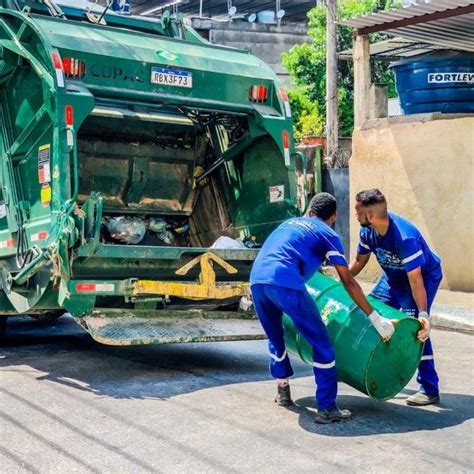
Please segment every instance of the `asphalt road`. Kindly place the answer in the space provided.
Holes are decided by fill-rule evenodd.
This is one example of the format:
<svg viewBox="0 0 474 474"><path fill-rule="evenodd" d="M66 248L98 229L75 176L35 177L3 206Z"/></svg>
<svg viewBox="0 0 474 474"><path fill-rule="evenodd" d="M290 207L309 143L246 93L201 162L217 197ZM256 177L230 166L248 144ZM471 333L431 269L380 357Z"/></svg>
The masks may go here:
<svg viewBox="0 0 474 474"><path fill-rule="evenodd" d="M111 348L96 344L71 319L63 318L51 325L19 317L10 324L11 342L0 347L0 472L5 473L28 472L60 473L85 472L226 472L378 472L457 473L472 472L474 399L473 362L473 336L434 330L433 338L442 385L442 404L436 407L414 408L405 406L405 398L417 388L415 380L395 399L389 402L377 402L340 383L339 406L353 410L354 421L332 425L316 425L313 421L313 385L310 367L293 358L296 375L292 382L293 396L297 404L293 409L279 408L273 402L274 384L267 376L266 341L125 348Z"/></svg>

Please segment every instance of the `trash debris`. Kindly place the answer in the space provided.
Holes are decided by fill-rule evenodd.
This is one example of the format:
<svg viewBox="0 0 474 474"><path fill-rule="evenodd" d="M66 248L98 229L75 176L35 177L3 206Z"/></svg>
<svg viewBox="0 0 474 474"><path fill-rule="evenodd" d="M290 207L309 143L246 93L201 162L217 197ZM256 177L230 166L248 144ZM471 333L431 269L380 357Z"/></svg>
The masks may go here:
<svg viewBox="0 0 474 474"><path fill-rule="evenodd" d="M159 233L156 233L156 237L163 242L168 245L175 245L175 239L173 233L170 231L166 229Z"/></svg>
<svg viewBox="0 0 474 474"><path fill-rule="evenodd" d="M225 236L221 236L214 242L210 248L215 249L245 249L247 248L241 241L233 239L229 237Z"/></svg>
<svg viewBox="0 0 474 474"><path fill-rule="evenodd" d="M246 296L242 296L239 301L239 309L243 311L248 311L252 308L253 304L253 302L250 297Z"/></svg>
<svg viewBox="0 0 474 474"><path fill-rule="evenodd" d="M243 239L243 243L245 247L250 248L261 248L262 244L258 243L257 244L256 237L254 236L247 236Z"/></svg>
<svg viewBox="0 0 474 474"><path fill-rule="evenodd" d="M120 217L105 218L105 225L110 234L113 239L126 244L137 244L141 242L145 236L146 230L145 225L141 218L120 216Z"/></svg>
<svg viewBox="0 0 474 474"><path fill-rule="evenodd" d="M161 218L151 218L148 222L148 229L155 234L158 239L167 245L175 245L176 243L174 235L171 231L172 227L165 219Z"/></svg>
<svg viewBox="0 0 474 474"><path fill-rule="evenodd" d="M151 218L148 223L148 229L155 233L159 234L160 233L167 229L168 224L166 220L161 218Z"/></svg>
<svg viewBox="0 0 474 474"><path fill-rule="evenodd" d="M189 246L189 231L190 227L187 218L141 217L118 216L112 217L108 216L104 218L103 223L104 227L102 237L105 242L111 243L142 244L142 245L177 246L185 247Z"/></svg>
<svg viewBox="0 0 474 474"><path fill-rule="evenodd" d="M189 224L180 224L178 225L173 227L173 232L174 232L179 235L181 235L186 234L189 230Z"/></svg>

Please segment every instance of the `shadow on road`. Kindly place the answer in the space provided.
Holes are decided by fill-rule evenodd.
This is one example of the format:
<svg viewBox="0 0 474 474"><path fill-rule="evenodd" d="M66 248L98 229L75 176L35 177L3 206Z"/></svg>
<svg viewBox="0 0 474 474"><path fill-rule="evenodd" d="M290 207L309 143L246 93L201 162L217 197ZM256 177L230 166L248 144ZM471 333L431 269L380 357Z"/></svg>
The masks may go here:
<svg viewBox="0 0 474 474"><path fill-rule="evenodd" d="M0 368L4 371L27 371L32 368L38 381L49 381L100 396L128 399L156 399L165 400L178 395L225 385L269 380L265 341L256 341L244 344L237 342L125 347L112 347L98 344L69 317L64 317L54 323L42 323L25 318L17 318L11 322L9 343L0 348ZM412 391L406 390L396 398L403 403L377 402L364 396L340 395L337 400L341 407L350 409L354 416L352 422L329 425L318 425L314 423L314 398L309 396L298 400L292 410L298 414L300 428L315 434L334 437L368 436L376 434L401 433L423 430L431 431L457 425L474 418L474 396L462 394L442 393L442 403L435 407L423 408L409 407L404 404L404 398ZM297 376L309 376L311 372L308 366L293 356L292 361Z"/></svg>
<svg viewBox="0 0 474 474"><path fill-rule="evenodd" d="M249 344L233 342L113 347L97 343L70 317L65 316L53 323L42 323L26 317L12 318L9 324L9 336L0 347L0 369L20 372L26 366L38 371L37 380L47 380L101 396L108 396L116 398L143 398L166 399L174 396L223 385L264 380L269 380L265 341L254 341ZM295 368L299 365L308 373L308 367L301 362L295 361Z"/></svg>
<svg viewBox="0 0 474 474"><path fill-rule="evenodd" d="M404 433L423 430L432 431L458 425L474 418L474 396L465 394L441 393L441 403L435 406L425 407L412 407L405 405L405 398L415 391L406 389L395 398L404 404L390 402L378 402L365 397L344 395L338 396L338 406L349 409L353 412L353 419L346 423L335 423L331 425L319 425L314 422L314 416L308 416L308 408L314 408L314 397L306 397L295 401L296 405L295 410L300 414L299 424L305 431L325 436L340 437L368 436L377 434Z"/></svg>

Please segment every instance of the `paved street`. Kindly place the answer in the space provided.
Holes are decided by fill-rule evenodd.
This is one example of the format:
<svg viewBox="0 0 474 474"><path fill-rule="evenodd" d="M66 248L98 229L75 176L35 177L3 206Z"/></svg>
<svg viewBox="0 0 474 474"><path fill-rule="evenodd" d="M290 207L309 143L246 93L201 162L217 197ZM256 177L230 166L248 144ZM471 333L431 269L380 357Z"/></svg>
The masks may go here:
<svg viewBox="0 0 474 474"><path fill-rule="evenodd" d="M473 336L435 330L433 337L442 384L442 402L440 406L421 409L406 406L404 400L417 386L412 382L395 400L383 403L373 401L346 385L340 384L340 406L350 408L355 415L351 423L323 426L313 424L313 386L310 368L293 357L296 376L292 385L296 408L289 410L277 407L272 401L274 385L267 377L266 341L134 348L111 348L96 344L70 319L62 318L51 326L24 317L10 323L12 339L8 346L0 347L0 406L1 416L0 471L6 473L27 472L317 472L434 472L455 473L472 472L474 399L473 362Z"/></svg>

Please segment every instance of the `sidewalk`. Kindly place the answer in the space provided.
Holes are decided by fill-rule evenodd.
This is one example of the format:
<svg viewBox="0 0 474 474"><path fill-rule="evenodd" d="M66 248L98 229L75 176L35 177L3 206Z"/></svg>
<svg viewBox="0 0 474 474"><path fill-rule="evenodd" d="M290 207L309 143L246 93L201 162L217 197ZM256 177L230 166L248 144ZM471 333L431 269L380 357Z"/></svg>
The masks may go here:
<svg viewBox="0 0 474 474"><path fill-rule="evenodd" d="M448 330L474 334L474 293L455 292L441 289L438 292L434 303L431 310L432 320L433 327ZM373 288L374 284L373 282L358 281L366 294Z"/></svg>

